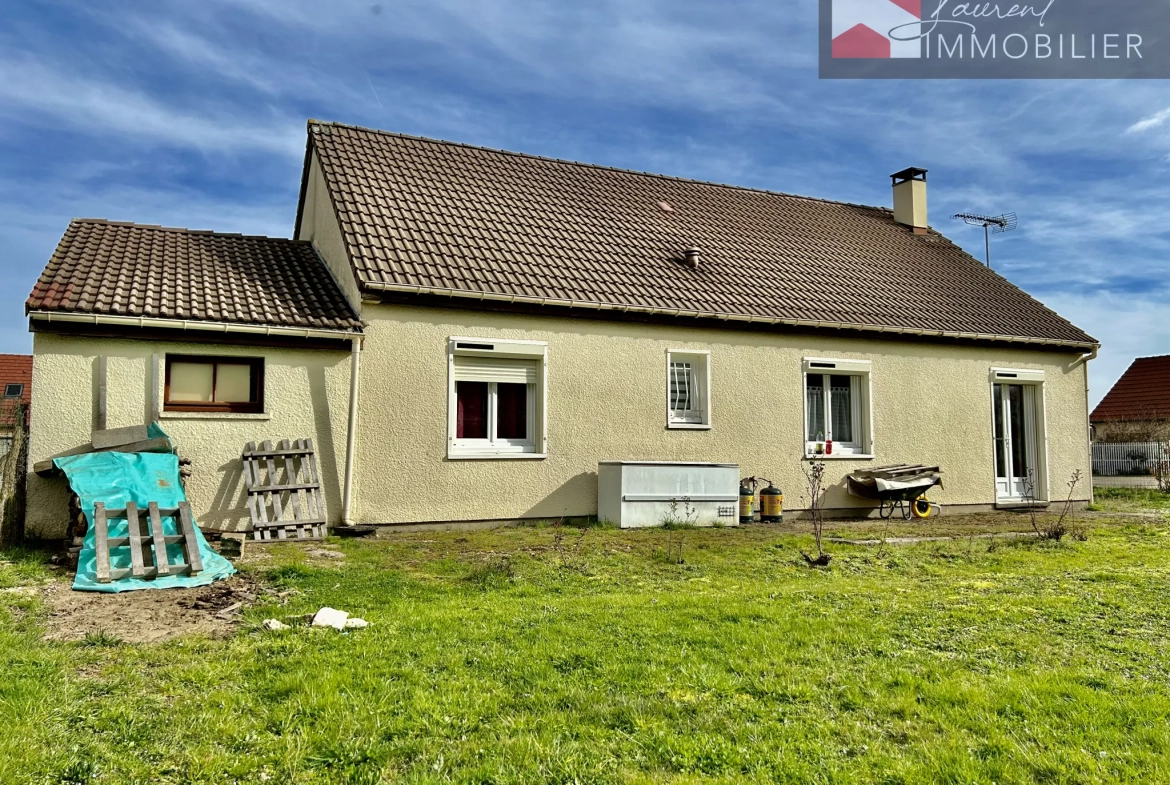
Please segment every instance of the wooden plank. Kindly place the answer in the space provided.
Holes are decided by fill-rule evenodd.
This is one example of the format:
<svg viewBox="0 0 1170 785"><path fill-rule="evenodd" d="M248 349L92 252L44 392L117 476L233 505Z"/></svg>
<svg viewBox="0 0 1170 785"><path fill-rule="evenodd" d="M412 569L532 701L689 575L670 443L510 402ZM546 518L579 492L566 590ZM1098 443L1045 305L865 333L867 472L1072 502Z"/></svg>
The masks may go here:
<svg viewBox="0 0 1170 785"><path fill-rule="evenodd" d="M286 489L290 491L289 502L292 506L293 518L297 520L302 518L299 495L300 491L310 486L303 486L298 484L298 473L292 456L285 455L284 460L286 474L285 479L286 485L282 490ZM280 443L281 451L287 451L291 448L289 439L283 439Z"/></svg>
<svg viewBox="0 0 1170 785"><path fill-rule="evenodd" d="M260 486L253 489L255 493L263 493L279 491L305 490L318 488L318 484L308 483L302 484L287 484Z"/></svg>
<svg viewBox="0 0 1170 785"><path fill-rule="evenodd" d="M109 548L122 547L129 547L131 537L113 537L108 540ZM184 539L183 535L167 535L165 538L167 545L183 543ZM139 536L136 538L139 543L146 542L153 542L153 535ZM107 510L107 519L112 518Z"/></svg>
<svg viewBox="0 0 1170 785"><path fill-rule="evenodd" d="M92 433L91 442L93 449L97 451L107 450L111 448L149 440L147 425L134 425L120 428L96 430Z"/></svg>
<svg viewBox="0 0 1170 785"><path fill-rule="evenodd" d="M128 501L125 512L127 519L130 551L131 555L131 572L134 577L140 578L145 577L145 567L142 547L141 528L136 502Z"/></svg>
<svg viewBox="0 0 1170 785"><path fill-rule="evenodd" d="M311 450L304 449L298 449L294 448L287 450L276 449L269 451L250 449L245 450L242 457L255 457L259 458L272 457L280 457L286 455L294 456L308 454ZM299 440L293 444L299 443Z"/></svg>
<svg viewBox="0 0 1170 785"><path fill-rule="evenodd" d="M101 431L107 429L107 357L103 355L98 357L98 407L97 430Z"/></svg>
<svg viewBox="0 0 1170 785"><path fill-rule="evenodd" d="M91 443L81 447L63 452L56 455L51 459L35 462L32 470L41 476L55 476L57 471L53 464L53 459L61 457L98 452L119 452L128 453L135 452L168 453L173 451L168 439L164 436L95 451Z"/></svg>
<svg viewBox="0 0 1170 785"><path fill-rule="evenodd" d="M103 502L96 502L94 510L96 569L96 577L99 583L109 583L111 579L110 569L108 527L105 507Z"/></svg>
<svg viewBox="0 0 1170 785"><path fill-rule="evenodd" d="M300 525L314 525L327 523L324 519L308 519L301 521L294 522L286 521L276 521L259 524L257 528L272 530L279 528L285 528L294 527Z"/></svg>
<svg viewBox="0 0 1170 785"><path fill-rule="evenodd" d="M181 502L178 511L178 518L183 537L187 563L190 569L191 574L196 574L202 571L203 567L199 551L190 505L186 502Z"/></svg>
<svg viewBox="0 0 1170 785"><path fill-rule="evenodd" d="M269 494L272 501L274 516L277 521L284 520L284 516L279 492ZM268 474L267 473L268 482L273 484L278 476L274 458L268 456L265 460ZM271 451L272 447L272 442L267 440L262 443L261 448L266 451Z"/></svg>
<svg viewBox="0 0 1170 785"><path fill-rule="evenodd" d="M151 531L153 535L155 564L159 575L170 575L169 562L166 549L165 537L157 503L151 501L148 506L148 512Z"/></svg>
<svg viewBox="0 0 1170 785"><path fill-rule="evenodd" d="M131 570L126 568L111 569L111 576L112 580L119 580L131 574ZM184 564L182 565L171 565L169 575L177 575L188 574L190 571L188 565ZM146 568L145 572L143 577L148 579L158 577L158 573L155 567L151 566Z"/></svg>

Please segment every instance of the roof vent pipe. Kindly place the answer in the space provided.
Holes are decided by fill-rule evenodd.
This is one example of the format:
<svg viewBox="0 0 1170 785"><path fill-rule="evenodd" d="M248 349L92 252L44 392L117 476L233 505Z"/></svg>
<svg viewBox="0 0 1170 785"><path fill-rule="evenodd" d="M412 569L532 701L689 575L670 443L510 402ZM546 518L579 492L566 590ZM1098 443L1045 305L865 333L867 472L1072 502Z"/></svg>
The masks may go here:
<svg viewBox="0 0 1170 785"><path fill-rule="evenodd" d="M700 249L697 247L690 247L685 250L684 253L685 262L687 266L696 269L699 267L700 253Z"/></svg>

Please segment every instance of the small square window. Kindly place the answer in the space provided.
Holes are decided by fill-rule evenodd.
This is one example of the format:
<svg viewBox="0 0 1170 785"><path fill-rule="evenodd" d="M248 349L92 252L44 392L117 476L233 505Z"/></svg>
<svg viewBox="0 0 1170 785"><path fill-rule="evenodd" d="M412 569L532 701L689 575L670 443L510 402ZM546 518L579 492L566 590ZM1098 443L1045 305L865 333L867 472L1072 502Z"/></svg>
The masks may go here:
<svg viewBox="0 0 1170 785"><path fill-rule="evenodd" d="M805 361L805 426L806 454L811 455L864 455L872 452L869 436L869 364L857 361Z"/></svg>
<svg viewBox="0 0 1170 785"><path fill-rule="evenodd" d="M168 355L166 359L164 405L166 411L194 412L263 413L263 360L259 358L217 357L181 355Z"/></svg>
<svg viewBox="0 0 1170 785"><path fill-rule="evenodd" d="M22 396L24 391L24 384L10 383L5 385L4 392L4 398L17 398Z"/></svg>
<svg viewBox="0 0 1170 785"><path fill-rule="evenodd" d="M709 387L709 355L704 352L670 351L667 358L667 402L668 428L710 427Z"/></svg>

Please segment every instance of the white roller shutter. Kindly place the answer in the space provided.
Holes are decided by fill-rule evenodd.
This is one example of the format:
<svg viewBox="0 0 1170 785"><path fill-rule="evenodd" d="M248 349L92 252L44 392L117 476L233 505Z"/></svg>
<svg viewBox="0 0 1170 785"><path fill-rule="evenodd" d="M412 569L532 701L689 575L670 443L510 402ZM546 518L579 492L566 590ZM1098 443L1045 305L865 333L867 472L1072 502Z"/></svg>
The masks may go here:
<svg viewBox="0 0 1170 785"><path fill-rule="evenodd" d="M454 359L454 377L456 381L472 381L537 384L538 362L534 361L474 356L464 356L456 355Z"/></svg>

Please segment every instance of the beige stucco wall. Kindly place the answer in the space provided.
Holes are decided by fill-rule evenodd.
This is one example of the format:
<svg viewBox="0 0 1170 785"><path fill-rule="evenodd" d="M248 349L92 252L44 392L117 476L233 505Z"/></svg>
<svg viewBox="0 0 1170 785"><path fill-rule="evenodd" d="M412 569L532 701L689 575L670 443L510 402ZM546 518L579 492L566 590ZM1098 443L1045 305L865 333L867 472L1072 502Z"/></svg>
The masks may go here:
<svg viewBox="0 0 1170 785"><path fill-rule="evenodd" d="M1089 498L1085 368L1078 355L905 342L783 335L367 304L363 315L369 324L363 357L357 453L356 518L369 523L492 519L595 514L596 473L599 460L677 460L741 463L743 475L766 475L781 485L788 508L802 507L803 403L802 361L806 356L871 360L875 461L829 460L829 508L859 504L844 492L843 475L866 466L912 463L941 464L947 486L930 494L944 505L992 504L995 499L989 374L992 367L1030 368L1045 371L1048 475L1056 496L1065 493L1064 481L1078 468L1085 475L1077 497ZM454 336L548 341L548 458L540 460L447 461L448 338ZM710 350L712 429L708 431L669 430L665 427L666 349Z"/></svg>
<svg viewBox="0 0 1170 785"><path fill-rule="evenodd" d="M200 526L224 530L239 530L247 523L240 455L245 442L311 437L315 442L330 521L340 517L340 478L344 460L349 388L349 352L339 351L104 339L34 334L33 422L30 447L30 463L88 443L97 418L97 356L107 355L107 423L110 428L141 424L148 418L152 352L265 357L265 415L170 415L164 412L161 425L174 440L180 456L192 458L194 472L186 487ZM29 474L27 528L30 535L51 538L63 537L67 515L67 488L65 479L47 479Z"/></svg>
<svg viewBox="0 0 1170 785"><path fill-rule="evenodd" d="M336 216L315 151L311 157L302 216L298 236L294 239L311 241L354 310L361 315L361 297L352 270Z"/></svg>

